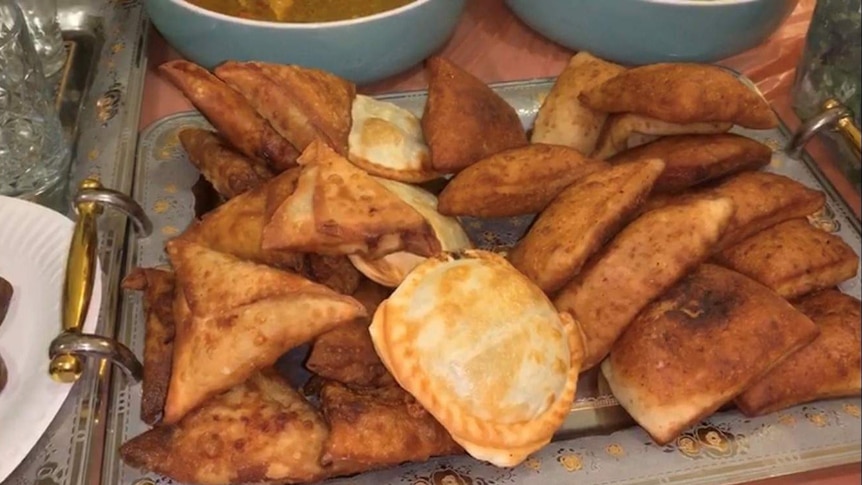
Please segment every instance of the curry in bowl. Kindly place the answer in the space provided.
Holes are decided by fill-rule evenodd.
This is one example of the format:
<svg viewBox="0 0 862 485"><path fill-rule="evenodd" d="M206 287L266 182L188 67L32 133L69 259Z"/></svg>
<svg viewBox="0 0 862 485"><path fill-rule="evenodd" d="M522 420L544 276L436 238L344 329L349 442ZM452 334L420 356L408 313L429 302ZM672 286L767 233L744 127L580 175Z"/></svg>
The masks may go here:
<svg viewBox="0 0 862 485"><path fill-rule="evenodd" d="M416 0L186 0L191 3L207 10L235 17L254 20L290 23L306 23L339 21L364 17L391 10L408 4Z"/></svg>

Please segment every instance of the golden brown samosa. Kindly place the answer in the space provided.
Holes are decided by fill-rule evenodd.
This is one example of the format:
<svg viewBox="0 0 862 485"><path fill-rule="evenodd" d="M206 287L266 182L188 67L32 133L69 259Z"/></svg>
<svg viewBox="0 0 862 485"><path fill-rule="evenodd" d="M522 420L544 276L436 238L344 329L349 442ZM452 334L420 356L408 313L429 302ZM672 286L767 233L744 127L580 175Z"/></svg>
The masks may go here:
<svg viewBox="0 0 862 485"><path fill-rule="evenodd" d="M595 158L604 160L622 152L645 144L668 135L695 134L713 134L726 132L732 128L732 124L727 122L696 122L680 124L663 121L638 114L624 113L609 116L596 143L596 147L591 156Z"/></svg>
<svg viewBox="0 0 862 485"><path fill-rule="evenodd" d="M272 178L272 172L267 168L255 163L226 145L217 134L203 129L190 128L181 130L178 136L179 140L186 152L191 163L200 170L204 178L211 183L216 192L225 199L230 199L238 195L261 185Z"/></svg>

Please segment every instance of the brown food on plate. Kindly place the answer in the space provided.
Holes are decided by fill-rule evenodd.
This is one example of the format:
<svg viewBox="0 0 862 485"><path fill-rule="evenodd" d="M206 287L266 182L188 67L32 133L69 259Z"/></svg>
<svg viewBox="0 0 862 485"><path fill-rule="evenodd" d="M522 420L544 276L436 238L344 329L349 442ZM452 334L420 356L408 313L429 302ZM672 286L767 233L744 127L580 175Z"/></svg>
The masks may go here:
<svg viewBox="0 0 862 485"><path fill-rule="evenodd" d="M421 122L426 141L431 151L432 166L438 173L457 173L479 160L501 151L526 145L528 141L523 127L515 109L483 82L446 59L439 57L430 57L426 62L428 81L428 94Z"/></svg>
<svg viewBox="0 0 862 485"><path fill-rule="evenodd" d="M526 146L502 151L476 162L454 176L439 195L438 209L442 215L495 218L537 213L541 211L566 187L585 176L608 167L605 163L585 157L575 150L564 146L540 144L531 144Z"/></svg>
<svg viewBox="0 0 862 485"><path fill-rule="evenodd" d="M213 186L216 191L225 199L230 199L238 195L261 185L272 178L272 173L269 169L254 162L225 144L217 134L203 129L189 128L181 131L178 136L180 142L188 155L189 160Z"/></svg>
<svg viewBox="0 0 862 485"><path fill-rule="evenodd" d="M669 122L682 124L702 122L728 122L752 129L770 129L778 126L778 120L767 102L757 93L728 71L718 66L704 64L682 63L659 63L632 68L599 85L586 90L578 98L590 108L609 113L634 113Z"/></svg>
<svg viewBox="0 0 862 485"><path fill-rule="evenodd" d="M350 163L322 142L316 141L309 146L299 159L302 169L294 192L275 211L264 229L262 245L263 249L311 252L328 255L363 254L373 258L404 249L418 255L428 256L440 251L440 244L428 222L413 208L372 178L369 174Z"/></svg>
<svg viewBox="0 0 862 485"><path fill-rule="evenodd" d="M662 160L646 160L627 164L622 164L590 175L574 183L560 193L538 217L527 233L508 254L509 261L548 294L553 294L579 273L584 263L611 238L637 215L639 208L645 201L654 183L661 174L664 167Z"/></svg>
<svg viewBox="0 0 862 485"><path fill-rule="evenodd" d="M258 62L240 62L228 61L213 70L217 76L242 94L256 111L271 124L276 131L302 152L315 140L321 140L342 155L346 155L351 124L351 109L356 90L355 85L337 76L321 70L290 65L280 65Z"/></svg>
<svg viewBox="0 0 862 485"><path fill-rule="evenodd" d="M346 256L328 256L311 253L306 255L305 263L303 266L302 274L311 280L324 285L342 294L349 295L353 294L356 290L362 276Z"/></svg>
<svg viewBox="0 0 862 485"><path fill-rule="evenodd" d="M293 166L299 153L297 149L275 131L271 125L255 111L241 95L200 66L184 60L175 60L162 64L159 68L160 73L181 91L184 95L227 141L245 155L265 166L280 170Z"/></svg>
<svg viewBox="0 0 862 485"><path fill-rule="evenodd" d="M322 387L320 394L321 411L330 428L330 434L325 443L321 461L335 470L348 473L392 466L407 462L424 461L432 457L464 453L462 448L455 443L447 431L409 394L397 386L370 389L350 388L336 382L326 382Z"/></svg>
<svg viewBox="0 0 862 485"><path fill-rule="evenodd" d="M714 265L704 264L643 310L615 344L610 355L601 368L613 394L622 406L659 446L667 444L692 425L713 414L786 357L812 341L818 334L817 326L807 317L767 288L740 274Z"/></svg>
<svg viewBox="0 0 862 485"><path fill-rule="evenodd" d="M268 369L251 376L248 380L213 398L175 424L153 428L121 445L120 453L124 462L130 466L158 473L179 482L212 485L273 482L284 483L314 482L330 474L319 462L328 433L327 427L319 413L274 371Z"/></svg>
<svg viewBox="0 0 862 485"><path fill-rule="evenodd" d="M292 273L241 260L186 241L172 240L167 245L167 251L176 273L177 283L187 303L188 311L186 318L175 318L177 324L171 380L165 405L164 422L171 424L215 395L241 383L257 370L273 365L280 355L331 329L365 315L365 308L357 301Z"/></svg>
<svg viewBox="0 0 862 485"><path fill-rule="evenodd" d="M655 184L654 192L680 192L704 182L743 171L756 170L770 164L772 153L771 148L751 138L731 133L720 134L667 136L646 144L625 151L611 157L608 162L615 164L658 158L664 160L666 168Z"/></svg>
<svg viewBox="0 0 862 485"><path fill-rule="evenodd" d="M580 324L585 336L586 351L582 370L589 369L602 361L620 336L640 311L709 257L731 221L734 211L733 202L726 198L705 198L644 213L625 228L570 282L561 289L553 302L561 312L568 312Z"/></svg>
<svg viewBox="0 0 862 485"><path fill-rule="evenodd" d="M760 416L800 404L822 399L860 395L862 391L862 356L860 352L860 333L862 329L860 322L860 301L835 289L830 289L804 297L795 303L796 308L813 320L820 330L818 338L785 359L735 399L735 403L746 416Z"/></svg>
<svg viewBox="0 0 862 485"><path fill-rule="evenodd" d="M1 277L0 278L0 323L1 325L8 311L14 291L13 287L9 281Z"/></svg>
<svg viewBox="0 0 862 485"><path fill-rule="evenodd" d="M825 232L801 218L781 223L758 233L716 254L713 259L715 263L743 274L768 287L784 298L791 300L811 292L831 287L856 276L859 265L859 258L854 250L839 236Z"/></svg>
<svg viewBox="0 0 862 485"><path fill-rule="evenodd" d="M531 142L568 146L586 155L593 153L600 133L607 117L606 113L595 111L583 105L578 98L581 92L591 87L601 84L624 71L624 67L595 57L582 50L572 57L565 68L558 76L538 112L532 131Z"/></svg>
<svg viewBox="0 0 862 485"><path fill-rule="evenodd" d="M171 271L157 268L134 268L123 280L122 285L124 289L143 291L143 304L146 321L145 326L145 337L143 355L143 373L141 397L141 420L150 425L157 423L163 411L171 373L175 332L173 305L175 292L174 275Z"/></svg>
<svg viewBox="0 0 862 485"><path fill-rule="evenodd" d="M675 123L663 121L638 114L625 113L610 115L608 118L597 141L592 157L603 160L608 159L620 153L651 142L663 136L689 134L714 134L726 132L732 128L732 124L727 122L709 122Z"/></svg>

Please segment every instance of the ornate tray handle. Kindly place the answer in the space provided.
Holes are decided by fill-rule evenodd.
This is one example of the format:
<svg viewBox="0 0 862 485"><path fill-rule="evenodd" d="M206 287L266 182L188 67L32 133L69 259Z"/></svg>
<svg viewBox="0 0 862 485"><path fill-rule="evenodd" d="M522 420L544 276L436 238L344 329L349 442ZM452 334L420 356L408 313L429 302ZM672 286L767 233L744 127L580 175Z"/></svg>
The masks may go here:
<svg viewBox="0 0 862 485"><path fill-rule="evenodd" d="M86 357L104 358L119 366L128 376L137 381L142 379L143 366L131 350L116 340L98 335L83 334L81 330L88 311L94 286L97 256L98 236L97 219L106 204L130 217L139 236L148 237L152 231L152 224L139 204L123 193L105 188L97 180L85 179L80 186L74 202L78 216L73 232L67 265L63 296L62 333L52 341L49 350L50 362L49 373L54 380L63 383L74 383L80 376L84 367L82 359Z"/></svg>
<svg viewBox="0 0 862 485"><path fill-rule="evenodd" d="M838 131L851 149L855 157L859 159L862 152L862 140L860 136L860 128L854 123L852 112L838 101L830 98L823 105L821 113L804 122L796 132L788 144L787 153L794 158L798 158L808 141L815 135L824 129L834 129Z"/></svg>

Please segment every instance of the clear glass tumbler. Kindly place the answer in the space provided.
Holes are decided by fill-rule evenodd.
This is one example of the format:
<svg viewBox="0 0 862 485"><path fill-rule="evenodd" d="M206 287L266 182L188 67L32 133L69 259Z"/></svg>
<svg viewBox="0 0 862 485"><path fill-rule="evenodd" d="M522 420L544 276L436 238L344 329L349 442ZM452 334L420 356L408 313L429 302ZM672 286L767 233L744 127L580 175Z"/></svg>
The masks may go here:
<svg viewBox="0 0 862 485"><path fill-rule="evenodd" d="M69 151L59 119L42 71L41 64L34 48L21 11L11 0L0 0L0 195L35 197L53 188L66 177L69 169Z"/></svg>
<svg viewBox="0 0 862 485"><path fill-rule="evenodd" d="M57 0L15 0L23 14L34 46L42 64L42 69L46 78L55 79L65 65L66 55L61 29L57 17Z"/></svg>

